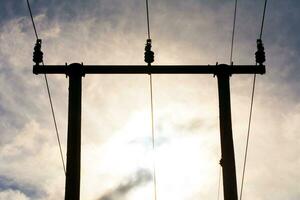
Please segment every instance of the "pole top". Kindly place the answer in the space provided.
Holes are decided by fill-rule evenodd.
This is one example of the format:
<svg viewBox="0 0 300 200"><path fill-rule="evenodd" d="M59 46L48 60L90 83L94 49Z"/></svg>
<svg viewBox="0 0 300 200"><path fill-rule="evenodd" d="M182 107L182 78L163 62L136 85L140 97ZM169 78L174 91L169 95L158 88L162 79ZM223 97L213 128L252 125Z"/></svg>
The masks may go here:
<svg viewBox="0 0 300 200"><path fill-rule="evenodd" d="M69 76L79 76L84 77L85 75L84 69L83 67L83 63L79 64L81 63L73 63L69 65L68 66L66 62L67 71L66 69L66 75Z"/></svg>

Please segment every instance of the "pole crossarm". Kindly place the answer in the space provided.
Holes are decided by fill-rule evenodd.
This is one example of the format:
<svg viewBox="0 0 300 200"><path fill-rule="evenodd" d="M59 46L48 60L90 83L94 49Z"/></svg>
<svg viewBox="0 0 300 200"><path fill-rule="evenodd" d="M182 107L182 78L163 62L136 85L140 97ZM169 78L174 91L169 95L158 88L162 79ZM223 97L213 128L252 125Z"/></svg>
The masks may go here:
<svg viewBox="0 0 300 200"><path fill-rule="evenodd" d="M64 74L69 76L69 99L67 155L66 185L65 188L65 200L80 200L80 182L81 136L81 113L82 91L82 77L86 74L174 74L209 74L216 75L218 80L219 102L220 133L221 139L221 148L222 156L220 164L222 165L223 174L224 196L224 200L238 200L237 189L235 161L233 140L232 131L230 94L230 76L234 74L266 74L265 66L261 64L257 65L228 65L224 64L208 65L156 65L152 66L142 65L85 65L77 63L68 65L45 65L41 66L37 64L33 66L33 73L37 75L40 74Z"/></svg>
<svg viewBox="0 0 300 200"><path fill-rule="evenodd" d="M228 65L224 64L210 65L154 65L150 67L143 65L84 65L75 63L70 65L43 65L45 66L35 65L33 67L33 73L37 75L38 74L68 74L70 71L70 66L75 64L76 65L81 65L82 67L81 69L83 74L211 74L216 75L220 73L237 74L265 74L266 70L264 65Z"/></svg>

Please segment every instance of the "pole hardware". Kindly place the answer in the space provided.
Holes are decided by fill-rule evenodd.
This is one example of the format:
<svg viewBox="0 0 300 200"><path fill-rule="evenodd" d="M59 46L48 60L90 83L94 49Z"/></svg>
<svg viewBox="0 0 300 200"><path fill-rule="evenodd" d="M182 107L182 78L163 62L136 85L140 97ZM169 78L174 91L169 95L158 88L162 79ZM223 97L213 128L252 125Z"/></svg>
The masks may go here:
<svg viewBox="0 0 300 200"><path fill-rule="evenodd" d="M150 43L152 42L151 39L147 39L145 48L144 59L145 62L149 64L147 65L149 65L154 62L154 53L155 52L151 51L152 44Z"/></svg>
<svg viewBox="0 0 300 200"><path fill-rule="evenodd" d="M41 39L37 39L34 49L33 56L33 62L37 64L35 65L40 65L38 64L43 63L43 51L42 53L41 48L42 41Z"/></svg>
<svg viewBox="0 0 300 200"><path fill-rule="evenodd" d="M257 39L257 50L255 54L256 59L256 63L260 64L258 65L264 65L262 64L266 61L264 49L264 46L261 39Z"/></svg>

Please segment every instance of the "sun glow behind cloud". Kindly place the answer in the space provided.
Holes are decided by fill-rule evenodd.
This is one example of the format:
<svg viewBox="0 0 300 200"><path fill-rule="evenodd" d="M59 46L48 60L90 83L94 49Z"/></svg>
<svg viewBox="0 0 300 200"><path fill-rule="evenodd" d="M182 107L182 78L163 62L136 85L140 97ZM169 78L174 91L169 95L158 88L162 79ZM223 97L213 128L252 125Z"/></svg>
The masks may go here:
<svg viewBox="0 0 300 200"><path fill-rule="evenodd" d="M152 180L153 174L153 164L155 163L157 183L157 192L158 198L165 199L187 199L194 193L198 192L200 188L205 188L216 184L218 167L216 164L218 162L217 157L209 148L213 144L209 144L210 138L199 134L192 134L183 131L179 131L165 120L163 131L156 131L155 140L155 154L152 148L152 140L150 130L149 112L139 112L129 117L124 127L117 133L103 144L99 146L91 145L84 147L83 158L83 194L83 198L94 199L98 196L105 195L107 190L112 191L109 198L122 198L118 192L119 184L137 175L140 170L144 170L151 175L151 179L133 186L127 191L121 194L131 199L153 199L153 184Z"/></svg>
<svg viewBox="0 0 300 200"><path fill-rule="evenodd" d="M89 200L112 197L113 200L125 199L153 199L152 170L152 160L148 76L86 76L83 81L82 172L82 199ZM31 75L31 60L34 37L31 25L27 15L18 16L4 22L1 31L0 61L1 65L1 110L1 158L0 174L6 182L12 182L12 187L0 183L0 198L52 200L63 199L64 191L64 178L43 83L42 77ZM163 200L168 199L188 200L216 198L220 154L216 79L210 76L174 76L154 75L156 145L155 152L158 185L158 197ZM258 81L252 143L244 197L251 199L299 199L298 183L300 179L298 149L299 111L298 80L294 78L299 72L291 74L298 64L290 61L298 50L284 39L287 23L282 21L280 12L273 12L271 17L267 17L267 33L271 36L266 38L268 73ZM38 9L36 21L40 36L43 40L44 60L46 64L61 64L81 61L85 64L143 64L143 53L146 34L144 3L136 0L122 0L86 1L53 1L47 1L45 8ZM213 64L217 61L228 63L232 20L233 2L167 0L165 1L151 1L153 46L156 54L156 64ZM232 77L232 106L238 181L240 181L241 167L248 113L249 94L251 87L251 76ZM257 6L259 1L241 2L236 42L235 63L242 64L253 63L260 11ZM64 150L66 142L67 96L68 80L63 76L55 75L49 77ZM284 13L290 13L287 1L280 3L274 1L274 7L286 9ZM33 2L37 8L41 2ZM279 177L274 181L274 173ZM278 153L278 146L282 147ZM275 32L282 34L269 34Z"/></svg>

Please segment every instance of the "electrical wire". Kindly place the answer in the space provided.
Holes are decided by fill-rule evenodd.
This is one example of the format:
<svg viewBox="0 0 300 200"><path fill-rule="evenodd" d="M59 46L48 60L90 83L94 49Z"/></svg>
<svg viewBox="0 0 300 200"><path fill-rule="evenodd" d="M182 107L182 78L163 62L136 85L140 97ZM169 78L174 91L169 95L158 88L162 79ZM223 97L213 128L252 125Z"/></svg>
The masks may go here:
<svg viewBox="0 0 300 200"><path fill-rule="evenodd" d="M30 0L27 0L27 4L29 11L31 19L35 34L37 40L38 39L39 39L36 28L32 13L31 8L29 1Z"/></svg>
<svg viewBox="0 0 300 200"><path fill-rule="evenodd" d="M234 43L235 31L236 23L237 7L237 0L235 0L235 5L234 14L233 25L232 34L231 45L230 60L230 65L232 64L233 60L232 61L233 57L233 51Z"/></svg>
<svg viewBox="0 0 300 200"><path fill-rule="evenodd" d="M152 142L153 160L153 176L154 194L154 199L157 200L157 189L156 172L155 154L155 137L154 120L154 109L153 92L153 86L152 77L150 73L150 92L151 110L151 122L152 138Z"/></svg>
<svg viewBox="0 0 300 200"><path fill-rule="evenodd" d="M254 74L253 81L252 91L251 98L250 108L248 124L247 135L245 152L244 159L243 168L241 185L240 196L240 200L242 200L242 198L244 182L246 167L248 151L249 142L251 126L252 116L254 100L255 89L256 83L256 74ZM263 31L264 25L265 17L267 5L267 0L265 0L263 12L263 14L261 26L259 37L261 40L262 38Z"/></svg>
<svg viewBox="0 0 300 200"><path fill-rule="evenodd" d="M265 0L265 2L264 7L262 20L260 34L260 39L262 39L263 30L264 26L265 16L267 5L267 0Z"/></svg>
<svg viewBox="0 0 300 200"><path fill-rule="evenodd" d="M149 77L150 95L151 116L151 124L152 142L153 160L153 179L154 195L154 199L157 200L157 186L156 173L155 154L155 137L154 118L154 108L153 89L153 84L152 75L150 72ZM150 28L150 24L149 9L149 5L148 0L146 0L146 5L147 23L147 31L148 39L151 39ZM151 67L151 63L148 63L148 66Z"/></svg>
<svg viewBox="0 0 300 200"><path fill-rule="evenodd" d="M242 198L244 182L246 167L247 158L249 142L250 134L251 124L253 108L254 98L255 91L256 79L256 74L254 74L252 90L251 99L250 107L250 111L248 123L247 135L246 144L244 159L243 167L242 178L241 185L240 196L240 200L242 200Z"/></svg>
<svg viewBox="0 0 300 200"><path fill-rule="evenodd" d="M148 0L146 0L146 6L147 20L147 24L148 38L149 40L151 38L150 31L150 26L149 11L149 7Z"/></svg>
<svg viewBox="0 0 300 200"><path fill-rule="evenodd" d="M234 15L233 23L232 34L231 42L230 57L230 66L233 62L233 54L234 42L235 34L236 24L237 8L237 2L238 4L237 0L235 0ZM222 167L220 166L219 172L218 187L217 196L217 200L221 199L220 198L221 182L222 171Z"/></svg>
<svg viewBox="0 0 300 200"><path fill-rule="evenodd" d="M47 91L49 99L51 110L53 118L54 125L55 127L56 135L59 147L61 160L62 162L64 173L66 174L65 162L64 161L62 150L61 143L59 135L58 128L55 115L54 109L51 96L50 90L47 77L45 73L44 76L44 77L46 84ZM44 66L44 63L43 64Z"/></svg>
<svg viewBox="0 0 300 200"><path fill-rule="evenodd" d="M220 199L220 195L221 183L222 167L220 165L219 170L218 186L217 199L218 200Z"/></svg>
<svg viewBox="0 0 300 200"><path fill-rule="evenodd" d="M46 83L47 92L49 99L49 101L51 109L54 125L55 127L56 135L59 147L60 153L60 155L64 172L66 174L65 162L64 161L62 150L61 143L59 135L58 128L55 115L53 104L51 96L50 88L48 82L47 76L48 75L44 74L45 83ZM35 24L32 13L31 8L29 1L30 0L27 0L27 4L31 19L35 34L37 40L38 39L39 39ZM44 62L42 62L43 67L44 66Z"/></svg>

